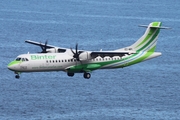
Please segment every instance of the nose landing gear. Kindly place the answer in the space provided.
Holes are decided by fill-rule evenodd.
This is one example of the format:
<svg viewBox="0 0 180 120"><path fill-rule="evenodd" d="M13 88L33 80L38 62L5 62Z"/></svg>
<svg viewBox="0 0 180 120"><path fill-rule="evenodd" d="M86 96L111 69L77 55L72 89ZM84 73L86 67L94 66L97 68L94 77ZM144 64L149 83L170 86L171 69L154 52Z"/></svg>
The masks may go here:
<svg viewBox="0 0 180 120"><path fill-rule="evenodd" d="M16 75L15 76L16 79L19 79L20 77L19 73L20 75L20 72L15 72Z"/></svg>
<svg viewBox="0 0 180 120"><path fill-rule="evenodd" d="M16 74L15 77L17 79L21 78L20 77L19 74Z"/></svg>

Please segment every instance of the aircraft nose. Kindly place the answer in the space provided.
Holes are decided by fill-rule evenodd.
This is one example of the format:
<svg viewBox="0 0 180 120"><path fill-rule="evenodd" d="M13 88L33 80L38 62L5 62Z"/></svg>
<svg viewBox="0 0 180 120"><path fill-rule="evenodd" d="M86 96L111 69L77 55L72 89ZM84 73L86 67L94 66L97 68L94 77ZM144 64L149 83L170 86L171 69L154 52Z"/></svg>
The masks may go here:
<svg viewBox="0 0 180 120"><path fill-rule="evenodd" d="M12 65L7 64L9 65L7 66L9 70L12 70L13 72L14 66Z"/></svg>
<svg viewBox="0 0 180 120"><path fill-rule="evenodd" d="M17 68L17 62L15 61L13 61L9 63L7 67L8 67L9 70L15 71Z"/></svg>

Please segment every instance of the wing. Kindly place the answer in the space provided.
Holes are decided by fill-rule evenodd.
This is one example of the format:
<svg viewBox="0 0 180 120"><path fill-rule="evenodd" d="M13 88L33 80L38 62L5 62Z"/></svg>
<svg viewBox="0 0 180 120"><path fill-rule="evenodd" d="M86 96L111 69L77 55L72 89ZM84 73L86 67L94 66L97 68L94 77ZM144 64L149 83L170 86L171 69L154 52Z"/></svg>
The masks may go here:
<svg viewBox="0 0 180 120"><path fill-rule="evenodd" d="M49 45L47 43L47 45L43 43L33 41L29 40L24 41L27 43L28 43L42 47L51 48L55 48L57 46Z"/></svg>
<svg viewBox="0 0 180 120"><path fill-rule="evenodd" d="M29 40L24 41L27 43L28 43L39 46L42 48L51 49L52 48L56 48L58 52L64 52L68 49L66 48L64 48L51 45L44 43L46 44L42 43Z"/></svg>
<svg viewBox="0 0 180 120"><path fill-rule="evenodd" d="M123 56L126 54L133 54L137 52L134 51L93 51L92 50L91 55L93 58L100 56L101 57L110 56L108 57L118 56L122 57Z"/></svg>
<svg viewBox="0 0 180 120"><path fill-rule="evenodd" d="M98 56L102 57L109 56L109 57L118 56L122 57L123 56L126 54L133 54L137 52L133 51L121 51L117 50L119 51L89 51L90 54L92 58L98 57ZM39 46L42 48L45 47L49 49L52 48L58 48L59 53L61 51L65 52L63 51L69 50L71 50L67 48L63 48L55 46L42 43L33 41L31 40L27 40L24 42ZM83 50L77 50L81 53L86 52Z"/></svg>

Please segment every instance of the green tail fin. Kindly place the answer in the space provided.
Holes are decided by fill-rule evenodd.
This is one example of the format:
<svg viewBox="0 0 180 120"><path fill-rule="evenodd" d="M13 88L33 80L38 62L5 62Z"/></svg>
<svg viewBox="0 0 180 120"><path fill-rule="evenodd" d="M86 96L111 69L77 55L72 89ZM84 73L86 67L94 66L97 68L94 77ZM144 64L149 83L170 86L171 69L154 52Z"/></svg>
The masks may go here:
<svg viewBox="0 0 180 120"><path fill-rule="evenodd" d="M135 51L145 51L154 52L156 47L157 40L160 30L160 28L164 28L162 27L161 26L162 23L160 22L153 22L151 23L147 26L145 25L141 25L141 27L147 27L147 30L146 31L142 37L136 42L132 45L129 47L131 48Z"/></svg>

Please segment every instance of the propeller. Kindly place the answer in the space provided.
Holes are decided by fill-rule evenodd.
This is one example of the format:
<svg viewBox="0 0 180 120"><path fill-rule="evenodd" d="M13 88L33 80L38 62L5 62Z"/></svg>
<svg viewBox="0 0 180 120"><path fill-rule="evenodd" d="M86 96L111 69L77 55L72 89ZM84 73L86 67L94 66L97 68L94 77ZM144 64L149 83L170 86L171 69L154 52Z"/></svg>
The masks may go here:
<svg viewBox="0 0 180 120"><path fill-rule="evenodd" d="M80 61L79 56L81 53L82 52L78 52L78 44L76 43L75 49L75 53L72 49L71 47L71 51L74 55L72 56L78 61Z"/></svg>
<svg viewBox="0 0 180 120"><path fill-rule="evenodd" d="M42 45L40 46L42 50L41 54L42 53L47 53L46 48L47 50L47 45L48 41L46 40L44 45Z"/></svg>

